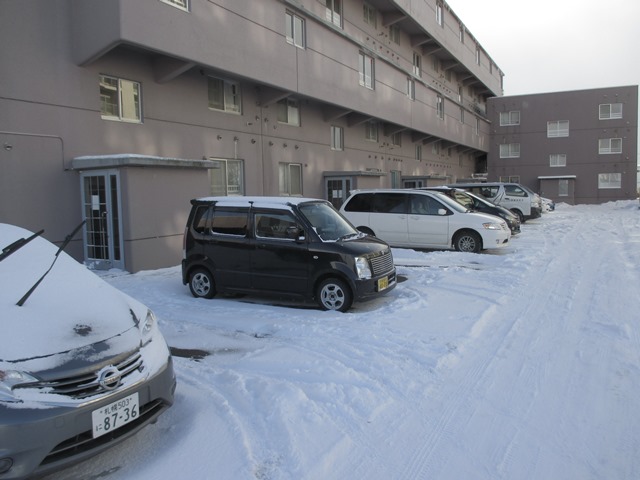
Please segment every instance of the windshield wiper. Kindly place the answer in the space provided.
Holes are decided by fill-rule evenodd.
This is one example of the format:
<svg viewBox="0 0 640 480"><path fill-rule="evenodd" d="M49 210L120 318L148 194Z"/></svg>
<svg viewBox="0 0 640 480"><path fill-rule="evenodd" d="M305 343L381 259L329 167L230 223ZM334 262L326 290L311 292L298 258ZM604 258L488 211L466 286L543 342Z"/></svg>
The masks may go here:
<svg viewBox="0 0 640 480"><path fill-rule="evenodd" d="M84 219L73 231L71 234L67 235L65 239L55 254L55 258L49 268L22 298L18 301L16 305L22 306L33 292L51 270L57 259L60 254L75 235L86 222Z"/></svg>
<svg viewBox="0 0 640 480"><path fill-rule="evenodd" d="M40 235L45 231L43 229L33 234L27 238L22 238L18 240L3 248L2 252L0 255L0 262L6 258L13 253Z"/></svg>

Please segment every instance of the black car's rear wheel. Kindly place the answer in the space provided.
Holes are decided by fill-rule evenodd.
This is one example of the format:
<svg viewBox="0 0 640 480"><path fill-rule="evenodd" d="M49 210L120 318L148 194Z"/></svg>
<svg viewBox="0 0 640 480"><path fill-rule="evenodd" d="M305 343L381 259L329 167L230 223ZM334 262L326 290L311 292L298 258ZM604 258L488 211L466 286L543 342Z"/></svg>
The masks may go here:
<svg viewBox="0 0 640 480"><path fill-rule="evenodd" d="M210 299L214 297L216 293L213 275L206 269L202 268L198 268L191 273L189 281L189 287L193 297Z"/></svg>

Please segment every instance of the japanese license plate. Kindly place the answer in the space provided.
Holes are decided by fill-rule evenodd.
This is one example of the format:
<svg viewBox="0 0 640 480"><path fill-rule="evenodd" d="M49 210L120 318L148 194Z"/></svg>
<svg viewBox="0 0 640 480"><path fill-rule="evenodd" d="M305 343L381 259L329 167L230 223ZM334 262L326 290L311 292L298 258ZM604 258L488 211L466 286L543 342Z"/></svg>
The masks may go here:
<svg viewBox="0 0 640 480"><path fill-rule="evenodd" d="M386 277L381 278L377 281L378 291L381 291L387 288L388 288L389 284L388 277L384 276Z"/></svg>
<svg viewBox="0 0 640 480"><path fill-rule="evenodd" d="M139 403L138 392L97 409L92 412L93 438L98 437L129 423L137 418L139 414Z"/></svg>

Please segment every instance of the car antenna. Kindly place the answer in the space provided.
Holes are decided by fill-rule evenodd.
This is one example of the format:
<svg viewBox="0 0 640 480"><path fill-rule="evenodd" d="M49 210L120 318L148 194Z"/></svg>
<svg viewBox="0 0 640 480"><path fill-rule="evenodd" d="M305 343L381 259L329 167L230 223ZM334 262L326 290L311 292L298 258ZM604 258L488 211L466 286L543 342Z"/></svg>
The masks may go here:
<svg viewBox="0 0 640 480"><path fill-rule="evenodd" d="M25 239L26 238L21 238L12 243L4 248L3 249L0 255L0 262L6 258L13 253L40 235L45 231L42 228L41 230L33 234L29 237Z"/></svg>
<svg viewBox="0 0 640 480"><path fill-rule="evenodd" d="M73 231L71 234L67 235L65 239L55 254L55 257L49 268L40 278L21 299L17 302L16 306L22 306L30 296L35 290L45 277L52 269L60 253L67 245L75 235L86 222L84 219Z"/></svg>

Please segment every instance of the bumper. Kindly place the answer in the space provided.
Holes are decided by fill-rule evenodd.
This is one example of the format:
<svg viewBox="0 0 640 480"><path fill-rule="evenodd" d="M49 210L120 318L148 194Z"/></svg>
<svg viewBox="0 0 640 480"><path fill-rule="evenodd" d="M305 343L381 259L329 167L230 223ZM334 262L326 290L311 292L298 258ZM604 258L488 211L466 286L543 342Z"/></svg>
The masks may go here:
<svg viewBox="0 0 640 480"><path fill-rule="evenodd" d="M366 301L387 293L394 289L397 283L396 268L390 272L365 280L357 280L353 286L352 284L354 295L354 301ZM381 289L380 286L386 284L386 288Z"/></svg>
<svg viewBox="0 0 640 480"><path fill-rule="evenodd" d="M503 230L486 230L482 232L483 246L484 249L496 249L505 247L509 244L509 240L512 234Z"/></svg>
<svg viewBox="0 0 640 480"><path fill-rule="evenodd" d="M64 468L89 458L110 448L133 435L145 426L156 421L160 414L172 405L176 383L172 360L169 355L167 362L156 370L143 382L82 404L34 408L0 405L0 466L3 459L11 459L12 467L5 473L0 475L0 479L21 479L33 475L44 475ZM92 438L92 412L97 409L134 393L139 393L140 414L136 420L99 437Z"/></svg>

